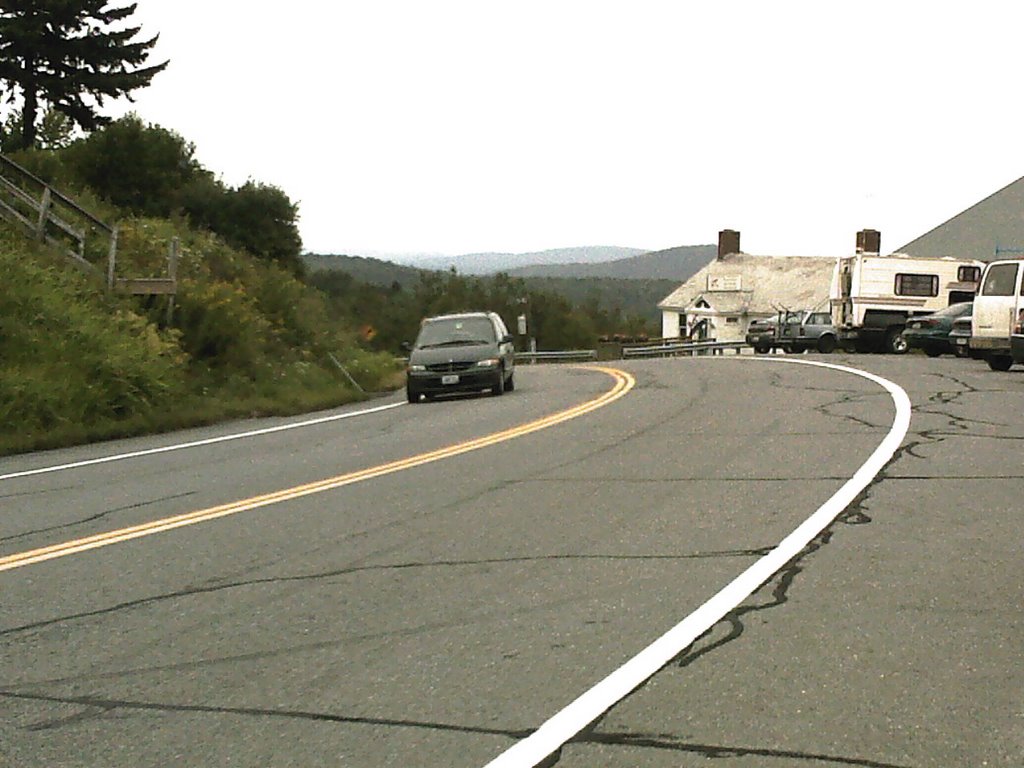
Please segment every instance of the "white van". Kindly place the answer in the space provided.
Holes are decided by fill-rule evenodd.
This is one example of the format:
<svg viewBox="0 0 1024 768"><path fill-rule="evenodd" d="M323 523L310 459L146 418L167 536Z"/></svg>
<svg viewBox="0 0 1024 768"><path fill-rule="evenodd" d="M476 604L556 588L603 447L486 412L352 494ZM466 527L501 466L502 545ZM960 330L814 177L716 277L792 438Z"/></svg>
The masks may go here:
<svg viewBox="0 0 1024 768"><path fill-rule="evenodd" d="M1024 301L1024 261L1018 259L993 261L986 266L981 278L980 290L974 300L972 320L972 335L969 343L970 347L986 360L992 370L1007 371L1014 362L1011 353L1011 336L1016 325L1020 322L1019 317Z"/></svg>

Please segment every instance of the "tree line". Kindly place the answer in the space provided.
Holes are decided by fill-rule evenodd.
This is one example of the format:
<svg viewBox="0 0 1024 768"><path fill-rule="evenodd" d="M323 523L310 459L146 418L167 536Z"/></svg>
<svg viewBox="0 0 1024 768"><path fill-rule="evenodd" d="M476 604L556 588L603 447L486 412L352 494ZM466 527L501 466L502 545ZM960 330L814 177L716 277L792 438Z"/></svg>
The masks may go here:
<svg viewBox="0 0 1024 768"><path fill-rule="evenodd" d="M423 271L410 285L395 281L389 286L370 285L341 270L321 270L308 275L307 281L325 294L332 313L360 331L365 344L374 349L398 353L403 342L415 340L421 319L431 315L470 310L490 310L499 313L516 338L517 349L525 350L532 337L540 350L592 348L600 338L617 334L640 337L652 334L651 322L643 316L626 314L620 307L608 307L593 298L574 303L559 293L531 287L525 280L504 273L483 277L465 276L452 269L446 272ZM517 334L520 315L527 321L527 334Z"/></svg>

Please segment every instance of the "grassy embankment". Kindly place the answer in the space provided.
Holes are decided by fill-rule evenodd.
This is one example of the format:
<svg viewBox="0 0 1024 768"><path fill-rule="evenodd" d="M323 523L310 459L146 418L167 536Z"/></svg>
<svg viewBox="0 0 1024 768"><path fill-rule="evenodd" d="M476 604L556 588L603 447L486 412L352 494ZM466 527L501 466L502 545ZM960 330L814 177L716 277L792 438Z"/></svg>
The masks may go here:
<svg viewBox="0 0 1024 768"><path fill-rule="evenodd" d="M332 317L322 295L279 267L230 248L213 235L161 219L122 219L118 269L134 277L163 275L169 240L180 237L179 292L171 325L165 325L167 298L111 295L98 277L82 274L61 257L0 222L0 455L193 426L238 417L305 412L364 398L330 359L339 360L364 391L393 389L401 379L394 357L362 349L355 334ZM106 220L117 220L116 211L106 210Z"/></svg>

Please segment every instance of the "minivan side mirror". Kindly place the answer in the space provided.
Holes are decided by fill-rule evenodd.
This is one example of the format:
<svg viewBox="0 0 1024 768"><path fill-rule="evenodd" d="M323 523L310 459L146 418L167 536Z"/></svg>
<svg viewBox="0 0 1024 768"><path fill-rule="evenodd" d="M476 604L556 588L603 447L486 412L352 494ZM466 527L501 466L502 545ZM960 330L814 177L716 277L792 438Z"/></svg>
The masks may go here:
<svg viewBox="0 0 1024 768"><path fill-rule="evenodd" d="M411 343L407 341L403 341L401 344L401 348L406 351L411 351L412 349L412 345Z"/></svg>
<svg viewBox="0 0 1024 768"><path fill-rule="evenodd" d="M508 343L512 343L514 341L514 337L510 334L506 334L500 339L502 344Z"/></svg>

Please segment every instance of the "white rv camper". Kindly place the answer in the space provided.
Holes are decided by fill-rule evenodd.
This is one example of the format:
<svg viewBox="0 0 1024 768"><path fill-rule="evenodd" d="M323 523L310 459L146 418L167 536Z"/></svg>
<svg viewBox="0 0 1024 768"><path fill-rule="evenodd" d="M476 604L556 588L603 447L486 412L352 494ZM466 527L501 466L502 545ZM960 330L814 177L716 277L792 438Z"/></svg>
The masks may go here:
<svg viewBox="0 0 1024 768"><path fill-rule="evenodd" d="M973 308L970 347L984 357L992 370L1005 371L1009 369L1018 355L1013 354L1011 341L1023 333L1018 328L1024 319L1021 314L1024 309L1024 261L1016 259L994 261L987 264L981 279L981 286Z"/></svg>
<svg viewBox="0 0 1024 768"><path fill-rule="evenodd" d="M916 257L903 254L881 255L877 253L859 253L838 258L834 271L830 292L832 317L839 341L847 349L881 348L898 355L907 351L907 345L901 334L909 317L934 312L956 302L972 301L984 262L968 259Z"/></svg>

